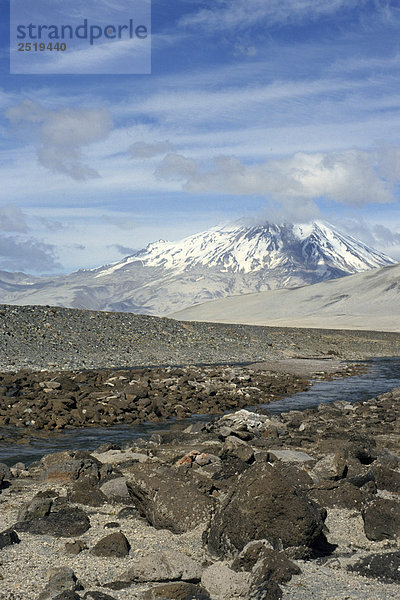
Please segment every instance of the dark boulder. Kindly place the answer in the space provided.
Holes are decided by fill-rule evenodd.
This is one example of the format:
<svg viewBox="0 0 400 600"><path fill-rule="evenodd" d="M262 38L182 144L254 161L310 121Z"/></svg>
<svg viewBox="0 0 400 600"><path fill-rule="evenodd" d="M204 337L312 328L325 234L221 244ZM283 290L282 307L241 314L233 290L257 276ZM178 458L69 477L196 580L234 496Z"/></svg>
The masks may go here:
<svg viewBox="0 0 400 600"><path fill-rule="evenodd" d="M17 534L14 530L10 529L4 531L0 533L0 550L6 547L20 542L19 538Z"/></svg>
<svg viewBox="0 0 400 600"><path fill-rule="evenodd" d="M365 577L374 578L386 583L400 583L400 551L381 554L374 554L363 558L355 564L348 567L348 570L356 572Z"/></svg>
<svg viewBox="0 0 400 600"><path fill-rule="evenodd" d="M374 541L378 541L395 538L400 536L400 503L393 500L381 499L377 499L372 502L362 511L362 515L364 522L364 528L367 538Z"/></svg>
<svg viewBox="0 0 400 600"><path fill-rule="evenodd" d="M234 553L243 549L248 542L258 539L267 539L274 547L311 546L320 536L323 528L326 512L309 499L276 469L268 463L256 463L239 477L236 488L230 492L217 510L204 537L209 550L219 556Z"/></svg>
<svg viewBox="0 0 400 600"><path fill-rule="evenodd" d="M92 550L92 554L96 556L109 557L123 557L129 555L130 545L125 535L120 532L116 532L105 537L98 541Z"/></svg>
<svg viewBox="0 0 400 600"><path fill-rule="evenodd" d="M26 532L38 535L51 535L55 537L72 537L81 535L87 531L90 527L90 522L88 517L84 511L77 508L64 508L47 516L17 523L14 527L15 531Z"/></svg>

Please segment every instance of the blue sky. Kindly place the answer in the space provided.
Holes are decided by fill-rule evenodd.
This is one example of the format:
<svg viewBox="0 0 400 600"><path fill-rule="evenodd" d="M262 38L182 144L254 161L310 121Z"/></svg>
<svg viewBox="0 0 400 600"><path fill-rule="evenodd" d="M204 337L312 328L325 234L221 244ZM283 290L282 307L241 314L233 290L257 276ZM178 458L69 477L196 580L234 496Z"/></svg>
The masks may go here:
<svg viewBox="0 0 400 600"><path fill-rule="evenodd" d="M400 260L400 2L392 0L152 0L152 73L148 75L9 75L9 1L0 0L1 13L0 36L0 269L38 273L65 272L115 261L157 239L174 239L245 216L250 221L304 221L321 217Z"/></svg>

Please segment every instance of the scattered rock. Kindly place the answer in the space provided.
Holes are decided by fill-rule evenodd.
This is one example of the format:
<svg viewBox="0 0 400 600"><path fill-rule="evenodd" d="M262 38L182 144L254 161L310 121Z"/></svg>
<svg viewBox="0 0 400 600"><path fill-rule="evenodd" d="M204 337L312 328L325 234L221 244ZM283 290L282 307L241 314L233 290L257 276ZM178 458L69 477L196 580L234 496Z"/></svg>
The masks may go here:
<svg viewBox="0 0 400 600"><path fill-rule="evenodd" d="M107 497L108 501L113 502L132 502L130 491L126 481L126 477L119 477L106 482L100 488L102 493Z"/></svg>
<svg viewBox="0 0 400 600"><path fill-rule="evenodd" d="M79 540L77 540L73 542L68 542L65 544L65 548L66 552L73 555L77 555L84 550L88 548L87 547L85 543Z"/></svg>
<svg viewBox="0 0 400 600"><path fill-rule="evenodd" d="M109 535L103 538L96 543L92 550L92 554L96 556L111 557L123 557L129 555L130 545L125 535L121 532L117 532Z"/></svg>
<svg viewBox="0 0 400 600"><path fill-rule="evenodd" d="M103 491L99 489L95 486L85 481L75 483L68 493L68 499L70 502L95 507L103 505L107 500L107 498Z"/></svg>
<svg viewBox="0 0 400 600"><path fill-rule="evenodd" d="M40 496L37 496L28 503L23 506L18 513L18 521L29 521L38 518L44 517L49 515L53 501L49 498L45 498Z"/></svg>
<svg viewBox="0 0 400 600"><path fill-rule="evenodd" d="M245 572L238 573L229 568L224 562L217 562L204 570L201 579L201 584L207 591L213 600L232 600L236 598L248 598L251 587L251 576Z"/></svg>
<svg viewBox="0 0 400 600"><path fill-rule="evenodd" d="M78 582L73 570L68 567L65 566L61 567L53 568L48 571L49 582L39 596L37 600L55 600L62 592L73 592L82 588Z"/></svg>
<svg viewBox="0 0 400 600"><path fill-rule="evenodd" d="M123 574L122 579L128 581L146 582L167 581L181 580L196 583L200 581L202 571L202 567L196 562L183 553L171 550L162 552L152 552L140 557L135 561L134 565Z"/></svg>
<svg viewBox="0 0 400 600"><path fill-rule="evenodd" d="M394 470L384 466L378 465L373 469L376 483L378 489L388 490L388 491L400 494L400 472Z"/></svg>
<svg viewBox="0 0 400 600"><path fill-rule="evenodd" d="M362 511L362 515L364 522L364 528L367 538L374 541L378 541L386 539L392 539L400 536L400 505L397 501L384 499L377 499L372 502Z"/></svg>
<svg viewBox="0 0 400 600"><path fill-rule="evenodd" d="M362 505L366 498L367 490L364 491L345 480L337 482L329 481L324 481L312 488L308 493L308 495L322 506L329 508L338 507L352 509L361 509Z"/></svg>
<svg viewBox="0 0 400 600"><path fill-rule="evenodd" d="M8 546L18 543L20 543L20 540L17 534L14 530L10 529L0 533L0 550Z"/></svg>
<svg viewBox="0 0 400 600"><path fill-rule="evenodd" d="M293 574L298 574L301 572L299 567L289 560L285 554L272 549L263 540L248 543L239 555L232 563L232 569L236 571L244 571L251 572L253 576L253 581L256 586L260 586L271 581L279 584L289 582Z"/></svg>
<svg viewBox="0 0 400 600"><path fill-rule="evenodd" d="M100 480L100 470L102 463L93 457L89 452L81 451L69 452L65 451L51 454L44 456L40 462L43 469L43 478L48 481L73 482L79 479L95 484Z"/></svg>
<svg viewBox="0 0 400 600"><path fill-rule="evenodd" d="M347 469L346 461L345 460L341 453L329 453L317 462L310 472L311 476L314 481L318 482L322 480L340 480L345 476Z"/></svg>
<svg viewBox="0 0 400 600"><path fill-rule="evenodd" d="M10 481L11 481L12 478L12 474L10 469L6 464L2 463L0 463L0 477L1 481L0 484L3 480Z"/></svg>
<svg viewBox="0 0 400 600"><path fill-rule="evenodd" d="M90 527L90 522L88 517L84 511L78 508L66 508L60 510L45 517L33 519L29 521L19 522L13 527L18 531L39 535L51 535L55 537L73 537L81 535L87 531Z"/></svg>
<svg viewBox="0 0 400 600"><path fill-rule="evenodd" d="M142 594L142 599L145 600L212 600L204 588L200 586L185 582L174 582L172 583L168 583L156 586L148 590Z"/></svg>
<svg viewBox="0 0 400 600"><path fill-rule="evenodd" d="M286 449L279 450L268 450L268 458L271 463L277 460L287 463L303 464L307 464L315 462L313 458L308 454L304 452Z"/></svg>

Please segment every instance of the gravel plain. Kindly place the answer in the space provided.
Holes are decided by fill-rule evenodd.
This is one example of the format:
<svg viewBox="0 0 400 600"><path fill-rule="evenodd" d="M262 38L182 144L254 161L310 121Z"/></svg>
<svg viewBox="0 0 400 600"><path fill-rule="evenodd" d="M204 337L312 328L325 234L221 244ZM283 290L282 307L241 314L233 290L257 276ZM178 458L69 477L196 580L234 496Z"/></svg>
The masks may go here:
<svg viewBox="0 0 400 600"><path fill-rule="evenodd" d="M17 371L21 369L46 370L90 369L166 365L238 363L261 361L268 359L311 358L363 359L371 357L400 356L400 333L271 327L176 321L171 319L125 313L117 313L39 306L16 306L0 305L0 371Z"/></svg>

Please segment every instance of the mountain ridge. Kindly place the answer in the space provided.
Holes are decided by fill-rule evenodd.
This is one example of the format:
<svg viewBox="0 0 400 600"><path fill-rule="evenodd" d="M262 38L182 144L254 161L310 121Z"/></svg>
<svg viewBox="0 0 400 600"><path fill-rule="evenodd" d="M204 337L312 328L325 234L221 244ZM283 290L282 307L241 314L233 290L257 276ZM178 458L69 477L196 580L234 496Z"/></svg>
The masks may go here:
<svg viewBox="0 0 400 600"><path fill-rule="evenodd" d="M395 263L393 259L342 233L333 226L323 222L315 222L311 224L255 225L250 226L238 223L213 228L187 237L176 242L157 241L116 263L87 270L82 270L66 275L42 278L0 273L0 302L21 305L53 305L66 307L165 315L186 307L217 298L288 287L299 287Z"/></svg>

